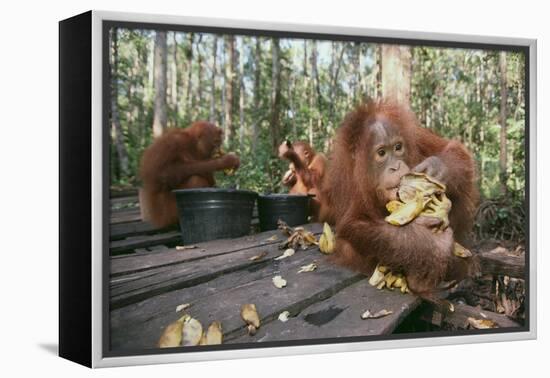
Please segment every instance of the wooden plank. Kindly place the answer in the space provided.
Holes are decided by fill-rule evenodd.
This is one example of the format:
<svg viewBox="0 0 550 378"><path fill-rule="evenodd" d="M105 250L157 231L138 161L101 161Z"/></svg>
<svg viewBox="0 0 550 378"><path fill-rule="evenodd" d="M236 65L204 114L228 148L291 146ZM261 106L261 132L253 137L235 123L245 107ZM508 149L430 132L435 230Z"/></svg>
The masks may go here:
<svg viewBox="0 0 550 378"><path fill-rule="evenodd" d="M291 316L288 321L283 323L277 319L259 328L258 332L254 336L244 335L229 342L235 343L241 343L306 339L381 335L391 333L407 315L411 313L421 302L419 298L410 294L403 294L398 291L379 290L369 284L367 280L363 279L339 292L326 300L314 304L297 313L291 311ZM383 309L394 311L390 315L376 319L361 319L361 314L367 310L374 313Z"/></svg>
<svg viewBox="0 0 550 378"><path fill-rule="evenodd" d="M525 277L525 255L523 254L519 256L508 253L506 249L502 248L496 248L490 251L479 253L480 263L483 274L504 275L524 279Z"/></svg>
<svg viewBox="0 0 550 378"><path fill-rule="evenodd" d="M146 236L138 236L122 240L112 241L110 243L110 251L111 255L115 254L119 254L132 251L139 248L149 247L162 244L169 245L177 244L181 242L181 236L179 231L173 231L171 232Z"/></svg>
<svg viewBox="0 0 550 378"><path fill-rule="evenodd" d="M130 274L148 269L172 265L186 261L191 261L208 257L216 256L257 247L271 245L277 245L287 238L278 230L273 230L262 233L229 240L223 239L196 244L197 248L181 251L174 248L164 252L161 255L157 254L123 255L111 258L111 268L110 272L112 276L124 274ZM322 225L318 224L308 224L303 227L316 234L320 234L322 230ZM278 237L274 240L267 240L274 236Z"/></svg>
<svg viewBox="0 0 550 378"><path fill-rule="evenodd" d="M454 304L455 311L444 315L432 305L427 305L421 316L423 320L430 322L435 325L440 326L444 325L452 327L454 329L464 329L468 328L468 316L477 319L488 319L492 320L497 324L499 328L514 328L522 326L505 315L492 312L464 304Z"/></svg>
<svg viewBox="0 0 550 378"><path fill-rule="evenodd" d="M297 251L294 256L278 261L267 261L262 264L250 265L246 268L216 277L209 281L195 286L169 292L111 311L111 346L114 350L148 348L154 347L164 327L182 315L175 312L176 306L183 303L193 303L187 312L198 319L206 327L214 320L221 321L227 342L242 336L245 332L245 325L240 316L240 307L246 303L255 303L264 325L274 320L280 312L286 309L297 312L317 302L325 300L344 288L364 278L364 276L336 266L326 261L326 257L313 248L305 251ZM273 286L272 277L279 274L287 280L287 286L281 290ZM299 267L308 264L315 260L318 265L317 271L306 273L297 273Z"/></svg>
<svg viewBox="0 0 550 378"><path fill-rule="evenodd" d="M116 198L133 196L137 196L138 194L138 189L136 188L127 188L123 189L111 189L110 192L110 198Z"/></svg>
<svg viewBox="0 0 550 378"><path fill-rule="evenodd" d="M120 284L110 284L111 308L116 308L148 298L169 291L193 286L212 279L220 275L247 268L257 264L263 264L279 256L284 252L279 249L277 244L269 244L267 245L257 245L247 249L235 251L231 253L218 255L189 262L183 261L179 263L125 275L128 279ZM251 261L250 258L264 252L268 255L259 261ZM313 251L315 255L320 255L317 245L305 251ZM194 254L201 253L200 250ZM190 252L194 250L180 252Z"/></svg>
<svg viewBox="0 0 550 378"><path fill-rule="evenodd" d="M141 214L139 209L128 209L128 210L117 212L111 212L110 220L110 224L115 224L131 222L135 222L142 221Z"/></svg>
<svg viewBox="0 0 550 378"><path fill-rule="evenodd" d="M131 203L139 204L139 196L136 195L132 196L120 197L110 198L110 202L111 206L121 205L125 205Z"/></svg>
<svg viewBox="0 0 550 378"><path fill-rule="evenodd" d="M119 240L121 239L139 235L146 235L170 231L178 229L178 225L177 224L164 228L159 229L148 222L140 221L131 221L133 222L128 222L111 224L109 230L109 236L110 240Z"/></svg>

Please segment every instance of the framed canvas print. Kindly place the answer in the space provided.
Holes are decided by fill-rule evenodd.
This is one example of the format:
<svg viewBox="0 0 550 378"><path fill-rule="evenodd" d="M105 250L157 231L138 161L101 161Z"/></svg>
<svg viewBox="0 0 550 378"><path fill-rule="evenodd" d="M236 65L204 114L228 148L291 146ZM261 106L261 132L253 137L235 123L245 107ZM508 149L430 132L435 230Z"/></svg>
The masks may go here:
<svg viewBox="0 0 550 378"><path fill-rule="evenodd" d="M309 353L528 339L536 337L536 191L536 40L406 32L311 25L269 24L261 22L91 11L60 22L60 356L88 366L97 367Z"/></svg>

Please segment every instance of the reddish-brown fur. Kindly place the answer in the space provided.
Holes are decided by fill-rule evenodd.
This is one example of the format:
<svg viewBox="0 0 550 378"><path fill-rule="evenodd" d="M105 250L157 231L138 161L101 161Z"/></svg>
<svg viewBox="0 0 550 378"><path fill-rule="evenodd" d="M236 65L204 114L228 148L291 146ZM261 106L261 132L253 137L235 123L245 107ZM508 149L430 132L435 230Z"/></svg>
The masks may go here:
<svg viewBox="0 0 550 378"><path fill-rule="evenodd" d="M294 194L310 194L314 195L311 202L311 214L314 220L318 220L321 201L321 187L327 166L327 159L323 154L317 153L306 141L298 141L293 143L289 148L286 141L279 147L280 157L289 160L294 173L292 177L287 181L283 181L286 185L290 186L289 193Z"/></svg>
<svg viewBox="0 0 550 378"><path fill-rule="evenodd" d="M239 158L233 154L228 154L216 159L210 158L222 143L222 130L211 123L201 121L193 123L190 127L184 129L178 128L170 129L152 143L145 151L141 159L140 174L143 185L142 207L152 223L158 227L163 227L177 222L178 218L175 197L172 190L215 186L214 171L239 167Z"/></svg>
<svg viewBox="0 0 550 378"><path fill-rule="evenodd" d="M332 258L337 263L370 275L378 262L393 269L403 271L407 276L410 288L416 293L429 295L442 280L461 279L469 270L464 261L452 254L453 240L464 243L472 224L478 198L474 161L464 145L458 141L441 138L429 130L420 127L414 115L410 110L389 101L371 101L360 106L347 116L337 133L334 152L323 188L323 207L321 217L335 222L337 235L336 250ZM422 222L422 217L404 226L396 227L383 220L386 215L385 202L376 194L378 183L382 178L375 175L371 157L374 153L369 139L374 131L368 128L383 118L399 131L406 147L402 161L412 169L428 158L434 156L439 159L446 174L447 195L453 203L450 213L450 228L441 233L435 233Z"/></svg>

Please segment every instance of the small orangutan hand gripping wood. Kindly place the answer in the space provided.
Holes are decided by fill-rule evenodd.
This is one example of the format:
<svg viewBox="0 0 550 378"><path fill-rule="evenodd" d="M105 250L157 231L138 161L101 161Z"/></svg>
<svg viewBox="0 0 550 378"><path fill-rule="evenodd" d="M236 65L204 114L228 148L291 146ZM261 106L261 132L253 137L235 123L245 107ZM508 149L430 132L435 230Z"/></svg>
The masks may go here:
<svg viewBox="0 0 550 378"><path fill-rule="evenodd" d="M469 274L469 267L465 260L453 255L454 241L464 243L472 224L478 198L474 160L461 142L444 139L424 128L420 127L411 111L395 103L384 101L371 101L360 106L347 116L337 133L335 147L323 192L323 199L330 210L330 217L336 224L336 250L332 256L335 262L370 275L378 263L405 274L412 292L430 299L437 285L444 280L459 280ZM398 226L388 223L385 219L389 214L385 204L398 199L398 188L402 177L411 171L422 172L446 185L446 195L453 204L449 214L449 227L441 227L442 217L428 217L421 214L408 223Z"/></svg>
<svg viewBox="0 0 550 378"><path fill-rule="evenodd" d="M171 191L175 189L184 189L216 186L213 172L221 170L238 168L240 161L236 155L230 153L216 158L222 142L222 130L211 123L205 122L196 122L186 129L177 128L171 129L152 143L145 151L141 160L140 175L143 185L143 201L141 206L146 208L144 213L148 215L150 221L157 227L163 227L177 222L178 218L175 197Z"/></svg>
<svg viewBox="0 0 550 378"><path fill-rule="evenodd" d="M283 184L289 187L289 194L312 194L315 196L312 200L312 215L315 220L318 220L321 200L321 185L325 174L327 163L326 157L322 153L317 153L307 142L299 141L292 143L289 141L284 141L279 147L279 157L290 160L289 169L285 174L283 178Z"/></svg>

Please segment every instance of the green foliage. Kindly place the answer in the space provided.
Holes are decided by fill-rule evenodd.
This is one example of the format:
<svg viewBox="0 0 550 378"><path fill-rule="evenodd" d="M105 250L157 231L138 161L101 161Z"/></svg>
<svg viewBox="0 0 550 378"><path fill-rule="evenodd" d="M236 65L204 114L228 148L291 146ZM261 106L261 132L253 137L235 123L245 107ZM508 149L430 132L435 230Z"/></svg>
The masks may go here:
<svg viewBox="0 0 550 378"><path fill-rule="evenodd" d="M316 150L329 154L331 139L343 118L363 98L376 96L380 90L379 44L286 39L279 40L280 92L278 124L272 126L273 80L272 38L263 37L235 36L237 63L234 73L237 85L233 90L232 119L236 133L224 144L225 150L237 153L241 159L241 168L232 176L216 173L219 186L245 188L261 192L282 192L281 178L288 165L276 157L276 146L285 139L310 141ZM496 217L487 220L489 229L502 226L516 211L512 211L525 195L525 63L523 54L507 52L507 107L506 134L508 158L506 176L506 202L501 201L500 136L501 128L499 117L501 105L499 55L497 51L425 47L413 47L411 66L411 105L421 124L445 137L461 140L471 150L478 165L480 188L484 199L499 199L495 204L504 207L491 213ZM210 119L225 129L224 119L225 89L229 81L225 71L230 58L223 36L218 34L216 46L214 34L193 34L168 32L167 89L168 127L185 127L195 120ZM154 31L118 29L117 105L122 132L122 142L128 155L130 174L124 175L121 171L116 148L111 144L111 181L113 185L136 185L139 161L144 149L151 143L154 99L153 66ZM241 81L244 95L240 103ZM259 55L256 48L258 39L260 48ZM273 132L277 133L279 140L275 140ZM241 75L239 63L243 62ZM212 77L214 62L216 71Z"/></svg>

